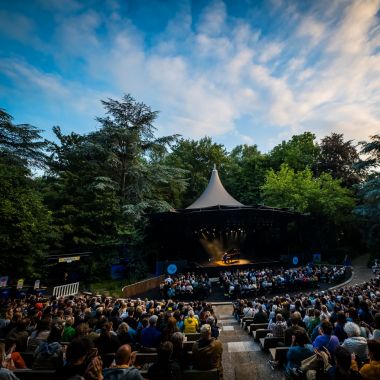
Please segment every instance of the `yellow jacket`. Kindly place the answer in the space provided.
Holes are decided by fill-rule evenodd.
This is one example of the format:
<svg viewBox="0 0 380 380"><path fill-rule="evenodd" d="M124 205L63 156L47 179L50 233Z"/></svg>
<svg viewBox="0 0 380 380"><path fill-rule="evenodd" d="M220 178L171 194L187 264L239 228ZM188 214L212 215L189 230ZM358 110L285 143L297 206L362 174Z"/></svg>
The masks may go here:
<svg viewBox="0 0 380 380"><path fill-rule="evenodd" d="M380 379L380 361L370 361L370 363L368 364L362 365L364 366L360 369L360 373L365 380L376 380Z"/></svg>
<svg viewBox="0 0 380 380"><path fill-rule="evenodd" d="M184 333L196 333L198 329L199 323L197 319L193 317L186 317L184 321Z"/></svg>

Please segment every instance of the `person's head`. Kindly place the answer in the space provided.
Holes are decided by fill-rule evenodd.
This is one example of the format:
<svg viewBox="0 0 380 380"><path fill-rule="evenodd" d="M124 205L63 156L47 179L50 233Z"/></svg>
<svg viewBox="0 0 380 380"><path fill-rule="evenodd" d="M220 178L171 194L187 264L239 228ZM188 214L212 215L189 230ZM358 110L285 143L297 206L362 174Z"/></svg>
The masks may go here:
<svg viewBox="0 0 380 380"><path fill-rule="evenodd" d="M161 344L158 349L158 362L162 364L162 363L166 363L170 361L173 351L173 346L172 342L168 341L166 341Z"/></svg>
<svg viewBox="0 0 380 380"><path fill-rule="evenodd" d="M323 321L320 325L320 329L322 333L322 334L327 335L331 335L332 333L333 328L332 324L328 321Z"/></svg>
<svg viewBox="0 0 380 380"><path fill-rule="evenodd" d="M215 318L213 316L209 316L206 321L206 323L210 325L210 326L214 326L215 324Z"/></svg>
<svg viewBox="0 0 380 380"><path fill-rule="evenodd" d="M122 322L118 327L117 332L117 334L123 334L128 333L129 329L129 327L127 323L126 322Z"/></svg>
<svg viewBox="0 0 380 380"><path fill-rule="evenodd" d="M340 325L344 325L346 322L346 317L344 312L342 311L338 311L337 316L336 314L337 321Z"/></svg>
<svg viewBox="0 0 380 380"><path fill-rule="evenodd" d="M129 344L125 344L121 346L120 346L116 352L115 357L115 361L116 365L129 365L130 363L132 350L130 345Z"/></svg>
<svg viewBox="0 0 380 380"><path fill-rule="evenodd" d="M174 351L178 349L182 349L184 340L184 335L180 332L174 332L171 337L171 341L173 345L173 349Z"/></svg>
<svg viewBox="0 0 380 380"><path fill-rule="evenodd" d="M80 337L73 339L70 343L67 348L66 355L67 361L72 364L78 364L83 363L85 359L87 354L90 350L94 348L94 344L92 340L87 337Z"/></svg>
<svg viewBox="0 0 380 380"><path fill-rule="evenodd" d="M202 338L205 339L209 339L211 336L211 326L209 324L205 324L201 326L200 333Z"/></svg>
<svg viewBox="0 0 380 380"><path fill-rule="evenodd" d="M316 318L320 318L321 312L319 309L315 309L314 312L314 317Z"/></svg>
<svg viewBox="0 0 380 380"><path fill-rule="evenodd" d="M295 335L295 343L299 346L303 346L308 343L308 338L305 332L301 331L296 331L294 335Z"/></svg>
<svg viewBox="0 0 380 380"><path fill-rule="evenodd" d="M281 314L277 314L276 317L276 322L283 322L284 319L282 315Z"/></svg>
<svg viewBox="0 0 380 380"><path fill-rule="evenodd" d="M368 345L369 355L371 359L372 360L376 361L380 361L380 341L378 340L368 340Z"/></svg>
<svg viewBox="0 0 380 380"><path fill-rule="evenodd" d="M344 326L344 330L346 333L348 337L356 337L360 336L360 327L355 323L351 322L347 322Z"/></svg>
<svg viewBox="0 0 380 380"><path fill-rule="evenodd" d="M297 311L295 311L291 316L291 324L295 326L298 325L301 320L301 314Z"/></svg>
<svg viewBox="0 0 380 380"><path fill-rule="evenodd" d="M194 310L190 309L188 312L188 316L191 318L195 317L194 316Z"/></svg>
<svg viewBox="0 0 380 380"><path fill-rule="evenodd" d="M156 326L158 318L158 316L156 315L152 315L149 319L149 325L152 326Z"/></svg>
<svg viewBox="0 0 380 380"><path fill-rule="evenodd" d="M350 369L351 363L351 353L345 348L341 346L337 346L337 347L334 354L337 367L344 371L348 371Z"/></svg>
<svg viewBox="0 0 380 380"><path fill-rule="evenodd" d="M177 320L173 317L169 317L167 321L167 326L168 330L173 331L175 331L177 328L176 323L177 325Z"/></svg>

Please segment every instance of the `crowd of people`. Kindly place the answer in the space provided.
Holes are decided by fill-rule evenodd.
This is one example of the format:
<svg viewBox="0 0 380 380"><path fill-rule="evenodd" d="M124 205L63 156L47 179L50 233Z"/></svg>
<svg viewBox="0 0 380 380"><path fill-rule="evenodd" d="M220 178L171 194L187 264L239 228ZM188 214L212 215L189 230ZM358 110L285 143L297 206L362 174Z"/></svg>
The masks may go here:
<svg viewBox="0 0 380 380"><path fill-rule="evenodd" d="M346 268L341 266L306 265L308 266L287 269L283 267L277 268L253 269L243 269L228 270L220 272L219 281L224 290L224 294L235 299L242 297L251 297L260 294L264 294L274 292L280 292L286 289L292 291L317 287L321 283L328 283L332 284L342 282L345 277Z"/></svg>
<svg viewBox="0 0 380 380"><path fill-rule="evenodd" d="M251 301L244 299L239 299L234 302L234 313L236 317L253 317L253 323L268 323L269 335L283 339L283 345L289 347L287 355L286 371L289 378L299 378L301 365L307 357L322 363L323 379L360 379L373 380L380 379L380 276L370 281L359 285L343 287L335 290L319 291L292 296L258 297Z"/></svg>
<svg viewBox="0 0 380 380"><path fill-rule="evenodd" d="M182 370L191 368L204 370L217 368L222 378L222 344L216 339L219 334L213 309L207 302L191 302L187 304L169 299L160 301L144 300L117 300L110 298L83 296L63 298L30 296L23 299L3 300L1 305L0 328L0 354L2 366L0 370L0 379L16 379L11 370L17 368L21 369L27 367L23 358L24 353L33 352L33 360L32 369L48 369L57 371L56 379L142 379L141 374L133 365L136 356L133 352L157 353L158 361L149 368L145 376L149 379L180 379ZM200 333L200 339L195 342L190 353L184 348L185 334ZM106 365L102 359L115 352L115 361Z"/></svg>
<svg viewBox="0 0 380 380"><path fill-rule="evenodd" d="M207 298L211 291L211 287L212 285L208 276L207 273L198 274L187 272L189 273L183 274L181 273L167 276L160 285L160 292L162 297L165 298L188 299L189 300L195 299L202 300Z"/></svg>

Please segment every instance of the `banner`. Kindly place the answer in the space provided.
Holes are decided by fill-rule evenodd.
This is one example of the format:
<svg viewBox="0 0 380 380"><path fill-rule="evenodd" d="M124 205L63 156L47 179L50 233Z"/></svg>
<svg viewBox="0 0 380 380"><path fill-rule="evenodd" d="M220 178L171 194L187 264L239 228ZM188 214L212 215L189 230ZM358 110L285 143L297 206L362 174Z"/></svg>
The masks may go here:
<svg viewBox="0 0 380 380"><path fill-rule="evenodd" d="M58 259L58 262L61 263L63 262L70 263L74 261L78 261L80 260L80 256L73 256L71 257L63 257Z"/></svg>
<svg viewBox="0 0 380 380"><path fill-rule="evenodd" d="M24 279L19 279L17 282L17 289L22 289L24 284Z"/></svg>

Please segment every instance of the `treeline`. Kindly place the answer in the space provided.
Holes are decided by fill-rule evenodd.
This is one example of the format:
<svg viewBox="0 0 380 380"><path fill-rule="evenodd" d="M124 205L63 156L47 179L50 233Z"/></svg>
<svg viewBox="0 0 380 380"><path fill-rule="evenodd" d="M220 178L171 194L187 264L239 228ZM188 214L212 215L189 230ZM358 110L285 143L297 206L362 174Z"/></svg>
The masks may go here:
<svg viewBox="0 0 380 380"><path fill-rule="evenodd" d="M212 167L216 164L225 187L237 199L246 205L263 204L278 207L286 207L315 216L324 221L326 230L334 231L334 240L350 251L358 249L351 231L361 231L361 241L369 252L380 252L380 175L376 170L380 163L380 136L376 135L357 145L340 134L334 133L318 142L312 133L306 132L281 143L267 153L262 153L256 145L241 145L228 152L224 146L207 137L196 141L182 138L176 135L156 138L154 123L158 114L148 106L136 101L128 94L119 101L111 99L102 102L106 114L96 119L100 128L88 134L64 134L59 127L53 127L55 141L46 141L41 136L42 131L28 124L15 125L10 114L0 109L0 261L1 275L37 278L46 272L47 254L90 252L90 259L79 263L77 269L91 281L109 276L109 265L127 257L135 278L145 276L147 263L153 254L153 243L145 234L149 213L187 207L198 197L207 185Z"/></svg>

